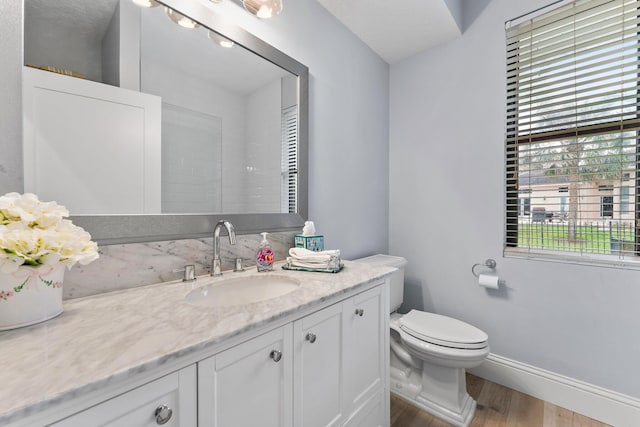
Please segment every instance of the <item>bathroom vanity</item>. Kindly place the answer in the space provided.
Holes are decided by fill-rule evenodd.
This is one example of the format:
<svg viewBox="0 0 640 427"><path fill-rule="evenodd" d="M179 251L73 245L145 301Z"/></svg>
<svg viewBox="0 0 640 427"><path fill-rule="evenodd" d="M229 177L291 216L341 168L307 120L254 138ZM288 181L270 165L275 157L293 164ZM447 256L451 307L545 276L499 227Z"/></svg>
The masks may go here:
<svg viewBox="0 0 640 427"><path fill-rule="evenodd" d="M2 370L0 374L0 424L12 427L42 425L67 426L108 425L147 426L162 424L169 426L389 426L388 277L394 268L374 267L347 261L342 272L336 274L281 271L271 273L227 272L220 280L253 275L275 275L298 281L299 288L283 296L242 305L198 306L185 301L186 293L214 279L201 277L193 284L172 282L67 301L62 316L39 325L0 333Z"/></svg>

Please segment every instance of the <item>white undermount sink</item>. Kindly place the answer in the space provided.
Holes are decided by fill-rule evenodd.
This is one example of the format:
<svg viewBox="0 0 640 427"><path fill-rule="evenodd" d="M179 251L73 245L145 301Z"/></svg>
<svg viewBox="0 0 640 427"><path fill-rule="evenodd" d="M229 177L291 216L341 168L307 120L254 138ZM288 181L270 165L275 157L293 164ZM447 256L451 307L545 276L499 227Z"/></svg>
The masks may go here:
<svg viewBox="0 0 640 427"><path fill-rule="evenodd" d="M276 275L269 273L243 277L237 277L214 279L214 282L192 290L185 297L186 302L196 305L217 307L249 304L268 300L285 295L294 291L300 287L300 282L292 278L280 275Z"/></svg>

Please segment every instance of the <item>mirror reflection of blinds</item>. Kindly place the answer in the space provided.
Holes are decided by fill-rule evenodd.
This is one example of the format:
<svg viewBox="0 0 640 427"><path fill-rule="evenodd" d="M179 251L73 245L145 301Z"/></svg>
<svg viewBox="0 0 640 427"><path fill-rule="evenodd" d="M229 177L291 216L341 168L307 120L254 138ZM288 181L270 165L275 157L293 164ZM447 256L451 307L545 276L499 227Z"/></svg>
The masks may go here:
<svg viewBox="0 0 640 427"><path fill-rule="evenodd" d="M298 167L298 110L297 105L282 110L282 151L281 172L282 180L281 187L282 191L281 198L281 211L285 213L297 213L297 207Z"/></svg>
<svg viewBox="0 0 640 427"><path fill-rule="evenodd" d="M638 255L638 173L640 116L639 112L640 98L639 92L640 4L638 0L578 0L506 28L507 73L506 144L506 217L505 246L536 255L553 253L562 258L562 253L605 254L631 257Z"/></svg>

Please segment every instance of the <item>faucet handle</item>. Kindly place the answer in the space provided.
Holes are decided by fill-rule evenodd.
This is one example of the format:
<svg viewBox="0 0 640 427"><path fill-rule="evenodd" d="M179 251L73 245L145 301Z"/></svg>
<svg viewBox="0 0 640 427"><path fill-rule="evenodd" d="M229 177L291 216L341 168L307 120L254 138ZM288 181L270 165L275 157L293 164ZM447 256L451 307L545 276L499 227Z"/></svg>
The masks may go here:
<svg viewBox="0 0 640 427"><path fill-rule="evenodd" d="M234 272L238 272L245 271L245 269L243 265L243 259L238 257L235 260Z"/></svg>
<svg viewBox="0 0 640 427"><path fill-rule="evenodd" d="M185 282L192 282L196 280L195 275L195 265L193 264L188 264L190 265L185 265L184 269L181 271L184 271L184 275L182 281Z"/></svg>

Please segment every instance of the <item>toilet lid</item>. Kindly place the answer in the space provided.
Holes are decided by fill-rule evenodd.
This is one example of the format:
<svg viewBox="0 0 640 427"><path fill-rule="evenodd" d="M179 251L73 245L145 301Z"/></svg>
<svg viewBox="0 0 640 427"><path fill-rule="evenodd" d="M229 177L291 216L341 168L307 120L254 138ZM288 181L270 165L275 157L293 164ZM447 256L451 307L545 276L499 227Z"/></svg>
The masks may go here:
<svg viewBox="0 0 640 427"><path fill-rule="evenodd" d="M421 340L434 344L453 348L472 349L485 348L488 344L488 337L486 333L479 329L459 320L436 314L416 310L412 310L399 320L401 329L405 332Z"/></svg>

